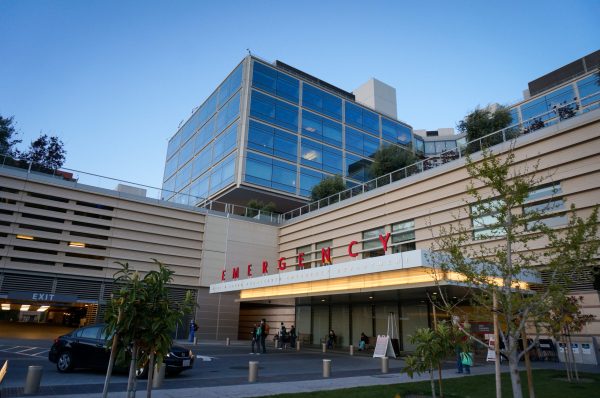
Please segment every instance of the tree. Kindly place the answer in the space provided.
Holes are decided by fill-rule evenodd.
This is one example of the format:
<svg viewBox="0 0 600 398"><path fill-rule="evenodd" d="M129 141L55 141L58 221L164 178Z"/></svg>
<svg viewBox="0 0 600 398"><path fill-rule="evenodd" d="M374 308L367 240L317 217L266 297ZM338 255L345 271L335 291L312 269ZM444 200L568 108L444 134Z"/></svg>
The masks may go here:
<svg viewBox="0 0 600 398"><path fill-rule="evenodd" d="M48 137L45 133L30 143L28 151L21 154L21 159L27 162L40 167L43 169L56 170L64 165L66 152L64 149L64 144L58 137L54 136Z"/></svg>
<svg viewBox="0 0 600 398"><path fill-rule="evenodd" d="M518 170L514 165L514 153L512 149L502 157L484 149L480 162L467 158L467 170L472 180L467 190L472 198L470 216L475 227L480 229L477 235L459 221L441 228L433 246L432 261L441 272L433 275L439 282L448 271L462 275L465 284L471 288L470 295L472 302L490 311L494 309L502 321L503 328L499 330L500 338L504 345L501 353L508 358L513 395L517 398L522 397L521 384L518 369L518 362L535 344L525 344L523 352L519 352L518 344L530 320L537 324L549 310L552 303L550 298L560 294L565 295L573 277L580 274L597 262L599 243L597 238L598 228L598 211L597 206L586 220L578 217L573 206L568 212L570 219L567 225L556 229L545 224L550 213L556 215L553 204L560 203L554 200L545 205L524 207L530 193L546 179L536 176L537 166L530 170ZM536 275L541 268L545 271L547 288L536 294L521 283L524 277ZM441 308L456 316L455 307L440 288L443 304ZM498 302L497 307L493 308L491 299L495 296ZM543 244L544 250L535 250ZM476 238L486 241L476 242Z"/></svg>
<svg viewBox="0 0 600 398"><path fill-rule="evenodd" d="M432 397L435 398L436 394L434 380L434 369L438 369L438 380L440 395L443 398L442 373L442 362L449 356L453 354L456 345L460 334L453 325L446 322L438 322L434 329L426 328L417 329L413 335L409 336L409 339L412 344L416 344L414 355L408 356L405 360L406 366L401 370L412 378L415 373L429 372L431 385Z"/></svg>
<svg viewBox="0 0 600 398"><path fill-rule="evenodd" d="M512 118L509 107L501 106L497 106L493 107L489 106L483 109L478 107L457 124L457 129L462 133L466 133L466 138L469 143L467 149L469 153L473 153L485 148L495 145L503 141L500 134L484 138L480 141L475 141L495 132L503 129L509 126L512 122Z"/></svg>
<svg viewBox="0 0 600 398"><path fill-rule="evenodd" d="M387 174L418 162L418 157L411 151L395 145L388 145L375 152L374 156L374 160L370 167L371 174L376 178Z"/></svg>
<svg viewBox="0 0 600 398"><path fill-rule="evenodd" d="M14 158L18 156L19 152L14 146L22 141L18 139L16 139L17 133L13 125L14 121L14 117L13 116L5 118L0 115L0 155L7 155Z"/></svg>
<svg viewBox="0 0 600 398"><path fill-rule="evenodd" d="M326 177L313 187L311 193L311 201L317 201L323 199L336 194L346 189L345 183L343 179L339 174L334 176Z"/></svg>
<svg viewBox="0 0 600 398"><path fill-rule="evenodd" d="M257 211L254 213L258 214L258 211L268 213L274 213L276 210L276 206L274 202L271 202L265 203L262 201L255 199L251 199L246 205L247 207Z"/></svg>
<svg viewBox="0 0 600 398"><path fill-rule="evenodd" d="M571 333L576 332L581 332L586 324L594 320L595 316L590 314L583 314L581 310L582 307L583 297L576 297L557 294L556 296L550 298L551 302L549 311L545 313L542 319L542 324L546 331L565 347L565 367L568 381L572 381L572 371L574 371L576 380L579 380L576 362L572 357L571 342Z"/></svg>
<svg viewBox="0 0 600 398"><path fill-rule="evenodd" d="M105 386L105 394L117 351L122 358L128 353L131 357L128 386L128 396L135 396L136 369L148 369L147 397L151 397L153 371L156 363L159 367L172 345L172 337L177 325L181 323L183 316L191 312L193 305L193 299L191 291L186 292L184 303L178 305L173 302L168 293L167 284L171 282L174 272L157 260L153 260L158 269L150 271L142 278L138 272L130 269L128 263L119 263L123 269L117 273L115 283L120 289L111 300L106 313L107 328L106 333L112 337L111 343L113 348L107 372L107 380Z"/></svg>

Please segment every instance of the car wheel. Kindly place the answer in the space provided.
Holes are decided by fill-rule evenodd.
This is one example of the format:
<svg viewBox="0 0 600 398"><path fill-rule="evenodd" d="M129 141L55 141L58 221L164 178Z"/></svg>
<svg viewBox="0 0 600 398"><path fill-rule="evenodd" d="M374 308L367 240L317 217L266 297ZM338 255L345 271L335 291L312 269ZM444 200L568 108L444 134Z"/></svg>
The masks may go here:
<svg viewBox="0 0 600 398"><path fill-rule="evenodd" d="M136 378L140 379L144 379L148 377L148 367L146 366L139 367L138 365L138 367L136 370Z"/></svg>
<svg viewBox="0 0 600 398"><path fill-rule="evenodd" d="M59 372L64 373L72 371L73 367L73 364L72 355L69 351L65 351L61 353L60 354L56 365Z"/></svg>

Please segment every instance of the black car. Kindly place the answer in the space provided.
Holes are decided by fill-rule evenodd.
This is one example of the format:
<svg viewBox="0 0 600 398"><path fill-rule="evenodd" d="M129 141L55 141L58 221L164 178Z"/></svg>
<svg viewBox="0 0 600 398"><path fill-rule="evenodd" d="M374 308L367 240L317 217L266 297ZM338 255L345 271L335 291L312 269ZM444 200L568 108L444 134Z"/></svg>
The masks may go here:
<svg viewBox="0 0 600 398"><path fill-rule="evenodd" d="M96 324L77 329L68 334L56 338L49 352L49 360L56 364L58 372L69 372L76 368L92 368L106 370L108 365L110 354L108 347L108 339L105 332L105 324ZM182 371L193 367L194 356L192 351L182 346L172 345L170 350L164 359L167 374L172 375L178 374ZM137 370L137 376L142 377L146 375L147 369L141 368ZM127 370L127 363L117 367L117 370Z"/></svg>

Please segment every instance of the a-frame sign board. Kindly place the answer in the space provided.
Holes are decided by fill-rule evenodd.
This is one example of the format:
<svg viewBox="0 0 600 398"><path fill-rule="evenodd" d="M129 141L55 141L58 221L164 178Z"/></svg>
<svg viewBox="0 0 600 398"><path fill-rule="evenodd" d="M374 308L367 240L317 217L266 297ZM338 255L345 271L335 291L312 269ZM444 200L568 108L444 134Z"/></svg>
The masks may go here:
<svg viewBox="0 0 600 398"><path fill-rule="evenodd" d="M373 356L374 358L378 357L380 358L385 357L389 357L396 358L396 354L392 345L390 337L385 335L378 335L376 344Z"/></svg>

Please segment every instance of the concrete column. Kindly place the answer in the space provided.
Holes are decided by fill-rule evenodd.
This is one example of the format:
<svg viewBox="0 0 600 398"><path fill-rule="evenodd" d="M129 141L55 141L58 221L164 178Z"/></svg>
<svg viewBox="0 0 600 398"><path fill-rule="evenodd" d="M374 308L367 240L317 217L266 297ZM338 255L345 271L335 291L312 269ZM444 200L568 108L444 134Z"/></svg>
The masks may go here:
<svg viewBox="0 0 600 398"><path fill-rule="evenodd" d="M296 342L296 351L300 351L301 343L299 340L297 341Z"/></svg>
<svg viewBox="0 0 600 398"><path fill-rule="evenodd" d="M324 354L327 350L327 348L326 343L322 343L322 351Z"/></svg>
<svg viewBox="0 0 600 398"><path fill-rule="evenodd" d="M389 358L387 357L382 357L381 360L381 372L384 373L388 373L389 371Z"/></svg>
<svg viewBox="0 0 600 398"><path fill-rule="evenodd" d="M230 346L230 338L226 338L226 346Z"/></svg>
<svg viewBox="0 0 600 398"><path fill-rule="evenodd" d="M331 374L331 360L329 359L323 359L323 377L325 378L329 378Z"/></svg>
<svg viewBox="0 0 600 398"><path fill-rule="evenodd" d="M350 356L353 356L354 354L354 347L355 346L351 345L349 347L349 352Z"/></svg>
<svg viewBox="0 0 600 398"><path fill-rule="evenodd" d="M28 395L33 394L37 394L39 390L43 369L43 366L28 366L28 370L27 372L24 390L24 394Z"/></svg>
<svg viewBox="0 0 600 398"><path fill-rule="evenodd" d="M257 381L258 373L258 368L259 362L257 361L249 361L249 372L248 381L252 383Z"/></svg>
<svg viewBox="0 0 600 398"><path fill-rule="evenodd" d="M165 377L166 368L166 364L163 362L160 367L160 368L155 367L154 371L153 380L153 388L159 388L161 387Z"/></svg>
<svg viewBox="0 0 600 398"><path fill-rule="evenodd" d="M193 341L193 345L197 345L197 337L194 337Z"/></svg>

